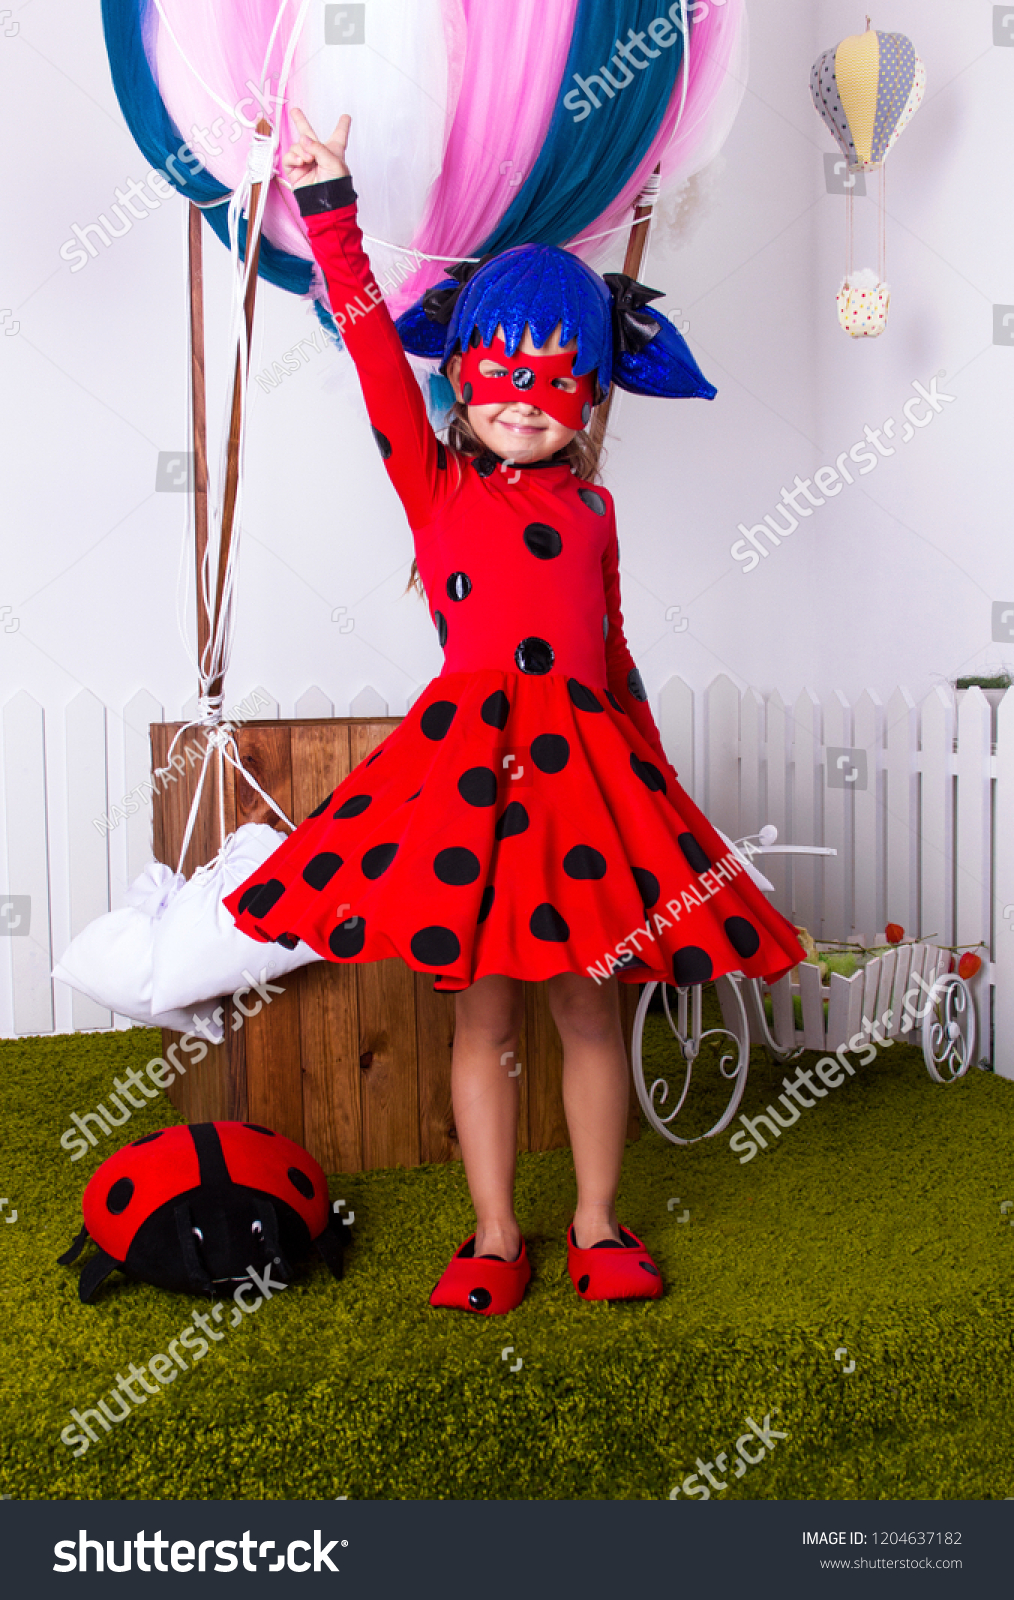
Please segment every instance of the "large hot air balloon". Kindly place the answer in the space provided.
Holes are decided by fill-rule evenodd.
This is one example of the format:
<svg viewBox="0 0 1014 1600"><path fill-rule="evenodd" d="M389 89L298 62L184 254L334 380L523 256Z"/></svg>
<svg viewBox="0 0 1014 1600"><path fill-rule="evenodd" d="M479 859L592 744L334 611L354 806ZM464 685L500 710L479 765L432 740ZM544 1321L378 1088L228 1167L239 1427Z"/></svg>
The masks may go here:
<svg viewBox="0 0 1014 1600"><path fill-rule="evenodd" d="M879 171L878 222L879 268L854 270L854 180L846 183L847 227L846 272L837 299L840 324L853 337L875 337L885 330L890 293L886 280L885 159L922 101L926 80L925 67L905 35L872 30L868 16L866 33L849 36L817 58L811 71L811 93L815 108L841 148L849 174Z"/></svg>

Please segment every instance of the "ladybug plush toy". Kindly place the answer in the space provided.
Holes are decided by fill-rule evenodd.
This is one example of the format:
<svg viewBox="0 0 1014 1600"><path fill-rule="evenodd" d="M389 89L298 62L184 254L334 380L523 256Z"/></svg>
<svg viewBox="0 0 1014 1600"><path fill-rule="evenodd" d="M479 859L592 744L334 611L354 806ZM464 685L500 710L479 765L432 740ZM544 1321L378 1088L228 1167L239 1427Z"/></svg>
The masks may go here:
<svg viewBox="0 0 1014 1600"><path fill-rule="evenodd" d="M347 1228L331 1212L325 1175L317 1162L296 1143L263 1127L241 1122L220 1122L170 1128L141 1138L107 1158L89 1181L82 1200L84 1225L70 1249L58 1261L65 1266L75 1261L90 1237L100 1249L80 1273L80 1300L90 1303L102 1283L117 1267L131 1277L174 1291L215 1295L242 1281L251 1266L259 1271L270 1263L278 1276L292 1280L294 1265L316 1249L337 1279L342 1274L343 1246L351 1240Z"/></svg>

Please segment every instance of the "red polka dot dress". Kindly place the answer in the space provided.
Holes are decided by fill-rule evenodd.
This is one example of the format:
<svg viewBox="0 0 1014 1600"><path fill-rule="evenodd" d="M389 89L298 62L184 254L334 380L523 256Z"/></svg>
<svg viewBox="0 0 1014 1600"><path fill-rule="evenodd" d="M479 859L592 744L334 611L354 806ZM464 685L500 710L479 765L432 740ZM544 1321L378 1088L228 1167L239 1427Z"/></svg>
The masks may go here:
<svg viewBox="0 0 1014 1600"><path fill-rule="evenodd" d="M434 988L457 992L488 973L539 981L564 971L635 982L697 983L730 971L774 978L803 958L792 927L769 903L681 787L663 749L623 633L613 501L606 490L583 483L560 461L516 467L491 454L470 457L447 450L433 435L422 396L361 247L354 203L307 215L311 241L358 373L380 451L413 531L418 567L444 656L444 667L385 740L224 903L242 930L256 940L303 941L337 964L397 957L434 977Z"/></svg>

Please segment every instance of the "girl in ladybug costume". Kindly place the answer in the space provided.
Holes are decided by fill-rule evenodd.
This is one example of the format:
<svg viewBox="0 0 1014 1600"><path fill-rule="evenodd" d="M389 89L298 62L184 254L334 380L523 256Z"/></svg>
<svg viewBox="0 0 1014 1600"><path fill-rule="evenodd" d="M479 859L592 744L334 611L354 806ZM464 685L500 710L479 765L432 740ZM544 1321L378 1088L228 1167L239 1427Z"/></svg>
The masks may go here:
<svg viewBox="0 0 1014 1600"><path fill-rule="evenodd" d="M643 308L654 293L617 274L604 281L569 252L542 245L519 246L454 275L394 324L363 252L345 151L351 119L343 117L325 145L296 110L299 139L284 159L348 349L357 367L376 442L414 533L416 566L446 659L396 729L225 902L242 931L259 940L305 941L324 958L344 963L399 956L457 997L451 1085L455 1124L476 1215L476 1230L454 1254L430 1301L490 1315L512 1311L523 1295L531 1272L513 1206L518 1094L516 1060L524 980L547 981L549 1003L564 1046L563 1093L579 1194L568 1240L570 1277L584 1299L657 1298L663 1281L641 1240L618 1224L614 1208L625 1138L629 1071L619 1019L617 981L695 984L732 971L774 979L803 957L793 929L728 858L726 845L682 789L665 754L623 632L613 504L596 475L584 428L612 382L644 395L713 397L677 330ZM405 351L439 358L458 399L446 446L436 438Z"/></svg>

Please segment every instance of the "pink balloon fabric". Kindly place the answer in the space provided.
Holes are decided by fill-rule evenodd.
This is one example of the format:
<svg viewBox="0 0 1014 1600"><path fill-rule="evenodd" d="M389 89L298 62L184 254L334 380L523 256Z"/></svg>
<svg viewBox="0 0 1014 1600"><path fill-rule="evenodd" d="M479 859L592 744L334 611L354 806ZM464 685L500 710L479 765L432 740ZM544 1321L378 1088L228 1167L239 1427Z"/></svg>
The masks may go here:
<svg viewBox="0 0 1014 1600"><path fill-rule="evenodd" d="M161 0L162 10L179 48L154 10L156 32L153 68L167 110L214 176L231 189L243 178L250 129L263 111L254 92L265 80L273 96L277 91L286 47L299 11L297 0L290 0L281 19L262 81L265 53L279 10L279 0L230 0L229 5L194 4L194 0ZM304 259L313 258L292 192L278 181L271 185L263 230L276 246ZM284 150L295 138L287 109L281 109L280 150ZM277 103L269 97L264 114L273 122L277 114ZM199 81L194 67L206 84L232 109L227 111Z"/></svg>
<svg viewBox="0 0 1014 1600"><path fill-rule="evenodd" d="M464 0L465 34L460 93L449 132L443 170L430 194L425 213L412 245L423 253L449 257L448 265L469 253L476 242L485 237L506 211L546 138L568 54L578 0L498 0ZM445 274L445 266L426 262L389 299L396 316Z"/></svg>
<svg viewBox="0 0 1014 1600"><path fill-rule="evenodd" d="M665 117L654 140L636 172L609 207L580 237L602 233L629 224L633 207L648 177L660 163L663 188L695 169L694 157L711 135L711 117L717 95L727 75L743 21L743 0L710 0L707 12L692 28L690 38L690 70L685 104L680 118L683 78L682 66ZM583 258L592 262L616 251L617 243L624 243L621 232L606 238L571 247Z"/></svg>

